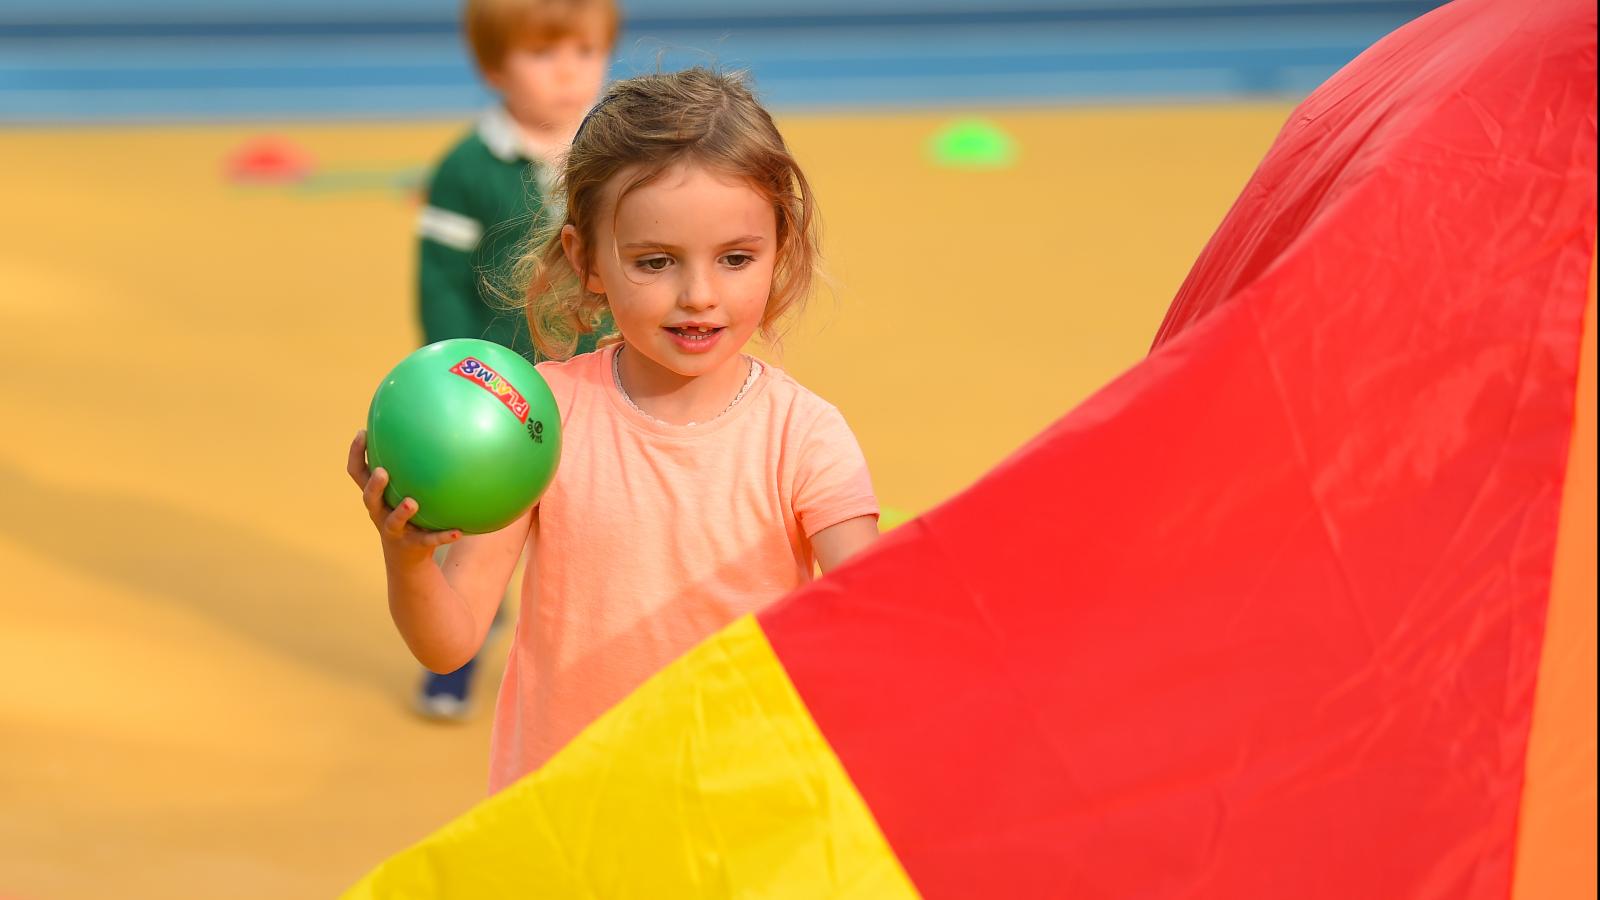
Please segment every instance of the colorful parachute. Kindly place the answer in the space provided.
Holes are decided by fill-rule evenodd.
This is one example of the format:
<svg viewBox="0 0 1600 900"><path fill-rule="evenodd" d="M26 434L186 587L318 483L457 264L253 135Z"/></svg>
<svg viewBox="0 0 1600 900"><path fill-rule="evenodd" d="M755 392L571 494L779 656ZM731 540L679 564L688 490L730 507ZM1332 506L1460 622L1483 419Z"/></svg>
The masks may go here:
<svg viewBox="0 0 1600 900"><path fill-rule="evenodd" d="M1181 289L1149 358L1068 415L965 493L891 534L855 563L706 641L604 717L545 767L373 871L349 896L1504 898L1595 896L1595 469L1596 11L1589 0L1456 0L1387 37L1318 90L1296 111Z"/></svg>

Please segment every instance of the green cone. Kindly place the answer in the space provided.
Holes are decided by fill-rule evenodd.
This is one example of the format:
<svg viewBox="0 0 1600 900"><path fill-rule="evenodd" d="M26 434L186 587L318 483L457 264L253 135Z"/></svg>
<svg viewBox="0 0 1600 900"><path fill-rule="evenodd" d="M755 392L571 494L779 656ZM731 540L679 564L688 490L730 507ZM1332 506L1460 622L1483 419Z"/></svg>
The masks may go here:
<svg viewBox="0 0 1600 900"><path fill-rule="evenodd" d="M985 169L1001 168L1014 164L1016 157L1016 146L1010 136L993 124L982 120L973 119L954 122L937 133L930 142L930 151L935 164L954 168Z"/></svg>

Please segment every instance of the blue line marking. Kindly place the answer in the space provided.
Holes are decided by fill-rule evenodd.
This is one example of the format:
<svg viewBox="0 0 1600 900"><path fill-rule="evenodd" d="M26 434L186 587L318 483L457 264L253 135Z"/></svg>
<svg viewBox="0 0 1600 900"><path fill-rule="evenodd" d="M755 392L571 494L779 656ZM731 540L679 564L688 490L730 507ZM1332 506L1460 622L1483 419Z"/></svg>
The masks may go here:
<svg viewBox="0 0 1600 900"><path fill-rule="evenodd" d="M888 9L888 0L862 0L863 12L709 15L703 2L690 17L665 17L659 3L629 20L610 74L619 77L699 63L751 69L763 98L776 107L932 106L942 102L1020 103L1302 95L1391 29L1437 5L1429 0L1366 0L1208 4L1158 0L1159 5L1080 0L1077 6L983 10L964 0L948 0L941 9ZM298 114L358 118L467 116L491 98L468 60L454 17L429 17L429 5L398 2L392 17L318 19L314 5L286 0L289 17L271 20L271 7L251 0L237 20L171 21L0 20L0 122L292 118ZM194 7L198 15L225 16L203 2Z"/></svg>

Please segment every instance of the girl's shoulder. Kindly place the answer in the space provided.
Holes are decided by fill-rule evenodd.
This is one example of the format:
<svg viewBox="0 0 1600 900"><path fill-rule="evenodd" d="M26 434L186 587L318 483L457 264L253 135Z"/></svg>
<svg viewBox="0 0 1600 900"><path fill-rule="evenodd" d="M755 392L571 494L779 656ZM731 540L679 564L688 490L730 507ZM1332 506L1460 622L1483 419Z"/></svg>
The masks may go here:
<svg viewBox="0 0 1600 900"><path fill-rule="evenodd" d="M829 406L826 400L802 384L784 369L770 363L762 363L762 377L769 380L767 391L779 404L804 408L819 408Z"/></svg>
<svg viewBox="0 0 1600 900"><path fill-rule="evenodd" d="M763 394L769 416L782 420L789 437L804 435L820 422L836 422L842 426L844 418L837 407L802 384L785 370L765 363L762 378L769 381Z"/></svg>
<svg viewBox="0 0 1600 900"><path fill-rule="evenodd" d="M605 351L603 349L577 355L566 360L547 360L537 364L536 369L543 378L560 406L565 409L577 394L587 389L606 387L609 371L605 364Z"/></svg>
<svg viewBox="0 0 1600 900"><path fill-rule="evenodd" d="M557 384L603 383L600 379L603 373L610 375L605 369L605 360L606 352L604 348L566 359L548 359L535 366L553 392Z"/></svg>
<svg viewBox="0 0 1600 900"><path fill-rule="evenodd" d="M783 482L797 486L845 483L858 488L865 484L865 495L870 499L870 481L865 479L865 459L858 440L838 407L801 384L786 372L773 367L768 393L769 413L777 427L768 432L776 438L775 459L780 468L792 476Z"/></svg>

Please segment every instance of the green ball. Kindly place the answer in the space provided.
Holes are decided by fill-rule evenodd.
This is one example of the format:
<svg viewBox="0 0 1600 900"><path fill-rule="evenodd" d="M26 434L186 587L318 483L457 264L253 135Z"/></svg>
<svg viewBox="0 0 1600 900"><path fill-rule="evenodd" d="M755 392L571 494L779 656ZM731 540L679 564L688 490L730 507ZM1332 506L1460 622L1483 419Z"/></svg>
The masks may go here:
<svg viewBox="0 0 1600 900"><path fill-rule="evenodd" d="M561 444L558 408L547 384L531 363L514 351L486 340L452 339L428 345L407 356L385 377L373 396L368 415L367 451L370 468L385 467L391 479L384 500L393 508L405 497L412 497L419 506L411 521L422 529L488 533L508 525L538 501L556 473Z"/></svg>

